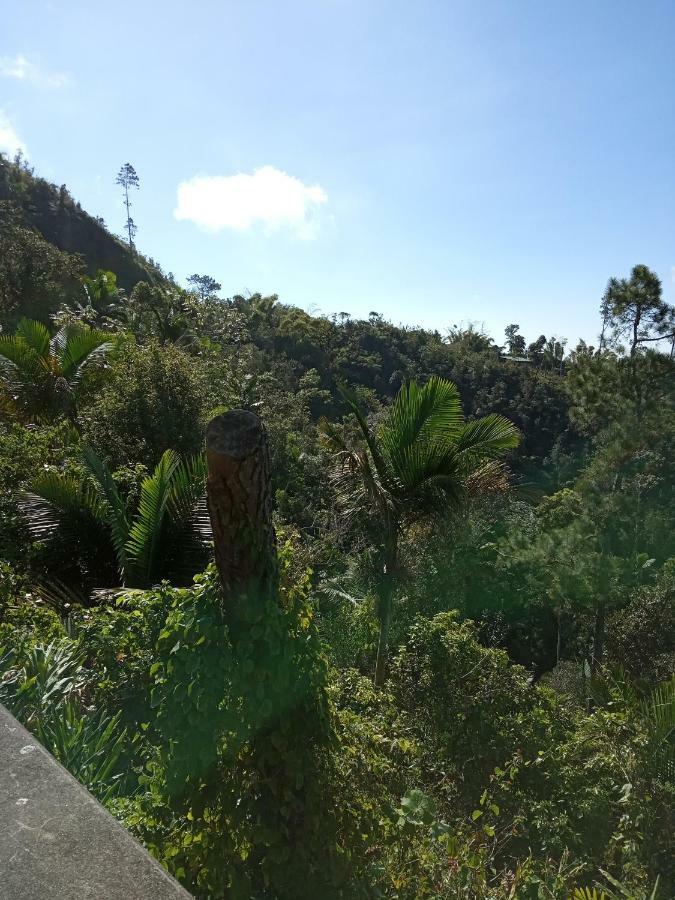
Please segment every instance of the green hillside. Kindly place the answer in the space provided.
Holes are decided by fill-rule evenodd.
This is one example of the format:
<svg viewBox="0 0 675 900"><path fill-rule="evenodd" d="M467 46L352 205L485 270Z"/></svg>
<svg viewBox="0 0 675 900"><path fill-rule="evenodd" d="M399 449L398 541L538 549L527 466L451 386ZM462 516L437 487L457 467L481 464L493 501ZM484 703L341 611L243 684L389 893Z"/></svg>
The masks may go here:
<svg viewBox="0 0 675 900"><path fill-rule="evenodd" d="M214 278L194 275L187 290L109 232L63 190L0 157L0 700L199 900L317 900L667 900L675 895L675 365L675 314L656 275L644 264L610 280L598 306L598 347L542 335L529 344L514 322L501 343L471 327L443 331L394 325L378 310L365 318L313 316L273 295L222 296Z"/></svg>
<svg viewBox="0 0 675 900"><path fill-rule="evenodd" d="M155 265L129 249L128 245L110 232L101 221L91 216L73 199L64 185L59 187L37 176L26 163L10 161L0 154L0 251L4 276L0 285L0 303L9 313L34 315L43 313L43 306L50 301L43 294L53 292L55 300L62 300L74 291L73 281L80 274L94 275L99 269L113 271L120 287L130 291L141 280L153 282L162 281L162 275ZM38 310L30 307L26 300L39 291L43 293Z"/></svg>

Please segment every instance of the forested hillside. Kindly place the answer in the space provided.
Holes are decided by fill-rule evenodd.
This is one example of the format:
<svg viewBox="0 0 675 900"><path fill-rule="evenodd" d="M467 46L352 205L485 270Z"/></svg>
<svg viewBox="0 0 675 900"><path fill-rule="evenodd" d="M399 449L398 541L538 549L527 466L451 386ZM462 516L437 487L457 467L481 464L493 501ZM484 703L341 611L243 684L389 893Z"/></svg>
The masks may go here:
<svg viewBox="0 0 675 900"><path fill-rule="evenodd" d="M675 895L675 320L656 275L640 263L628 273L612 273L598 305L598 345L568 344L550 335L525 337L511 324L501 345L472 327L436 331L393 325L383 309L357 321L345 313L316 317L271 295L225 296L212 277L195 274L188 290L78 207L67 191L38 179L22 162L0 161L0 699L197 898L623 898L667 900ZM262 586L232 615L206 505L205 433L209 422L233 409L256 414L268 452L276 545Z"/></svg>

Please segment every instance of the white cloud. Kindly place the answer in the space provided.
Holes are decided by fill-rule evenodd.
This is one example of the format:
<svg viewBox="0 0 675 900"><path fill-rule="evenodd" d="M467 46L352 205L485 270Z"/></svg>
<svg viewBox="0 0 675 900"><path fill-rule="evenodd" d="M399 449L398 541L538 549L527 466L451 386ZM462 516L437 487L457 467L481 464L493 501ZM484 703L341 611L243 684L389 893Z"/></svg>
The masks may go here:
<svg viewBox="0 0 675 900"><path fill-rule="evenodd" d="M311 239L316 236L318 209L329 200L324 190L318 185L306 185L299 179L271 166L264 166L249 174L238 174L230 176L196 176L179 184L177 191L177 205L173 215L177 219L190 221L207 231L217 232L227 228L245 232L260 222L269 232L287 226L301 239Z"/></svg>
<svg viewBox="0 0 675 900"><path fill-rule="evenodd" d="M28 83L38 87L52 89L62 87L69 81L68 76L62 73L49 73L44 71L38 66L21 54L12 57L4 56L0 58L0 76L10 78Z"/></svg>
<svg viewBox="0 0 675 900"><path fill-rule="evenodd" d="M20 150L24 155L28 152L26 146L19 136L11 123L5 114L0 109L0 152L4 153L12 157Z"/></svg>

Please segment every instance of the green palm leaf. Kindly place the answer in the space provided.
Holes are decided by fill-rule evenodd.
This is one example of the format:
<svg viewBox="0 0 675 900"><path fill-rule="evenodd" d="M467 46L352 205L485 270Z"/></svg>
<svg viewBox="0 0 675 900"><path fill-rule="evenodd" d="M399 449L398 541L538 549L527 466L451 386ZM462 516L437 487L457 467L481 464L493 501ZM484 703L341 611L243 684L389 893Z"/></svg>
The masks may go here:
<svg viewBox="0 0 675 900"><path fill-rule="evenodd" d="M402 387L394 401L381 434L381 441L385 447L395 446L399 448L408 447L420 442L449 442L458 434L464 421L458 389L452 382L433 376L422 388L414 381Z"/></svg>
<svg viewBox="0 0 675 900"><path fill-rule="evenodd" d="M51 339L49 344L50 354L53 358L58 358L63 351L67 343L69 334L73 327L71 326L63 325Z"/></svg>
<svg viewBox="0 0 675 900"><path fill-rule="evenodd" d="M656 687L647 699L642 702L640 709L647 727L650 741L650 763L655 773L659 777L675 782L675 675L671 680Z"/></svg>
<svg viewBox="0 0 675 900"><path fill-rule="evenodd" d="M36 378L43 374L44 368L40 355L21 337L2 335L0 339L0 376L10 385L24 383L27 377Z"/></svg>
<svg viewBox="0 0 675 900"><path fill-rule="evenodd" d="M457 437L456 447L458 452L471 467L484 459L495 459L501 457L509 450L517 447L520 439L520 434L517 427L504 417L496 414L492 414L479 419L466 423Z"/></svg>
<svg viewBox="0 0 675 900"><path fill-rule="evenodd" d="M381 511L393 509L393 498L391 493L383 483L372 461L372 456L367 443L355 443L347 439L346 432L324 419L320 420L319 427L324 443L335 454L335 463L332 473L332 480L343 513L347 521L355 518L366 504L371 504Z"/></svg>
<svg viewBox="0 0 675 900"><path fill-rule="evenodd" d="M131 587L133 582L148 584L154 575L166 513L171 501L172 478L181 461L172 450L166 450L151 476L145 479L141 486L141 494L137 516L131 527L125 549L127 564L127 581Z"/></svg>
<svg viewBox="0 0 675 900"><path fill-rule="evenodd" d="M54 472L47 472L34 480L20 503L20 508L27 520L30 532L34 539L42 541L53 537L58 530L76 535L83 528L83 520L97 526L104 520L105 511L97 494L92 485L72 476Z"/></svg>
<svg viewBox="0 0 675 900"><path fill-rule="evenodd" d="M41 323L32 319L22 318L17 326L16 333L17 337L24 340L27 346L31 348L38 356L44 357L48 355L50 343L50 338L48 329Z"/></svg>
<svg viewBox="0 0 675 900"><path fill-rule="evenodd" d="M18 402L18 407L36 414L50 416L68 413L73 415L72 389L79 381L86 367L106 354L112 346L111 336L105 333L80 326L62 327L50 341L48 330L42 323L23 318L17 327L16 335L10 336L0 336L0 378L3 382L4 392Z"/></svg>
<svg viewBox="0 0 675 900"><path fill-rule="evenodd" d="M180 461L173 472L169 504L169 509L173 524L181 526L188 526L194 521L195 509L198 503L203 496L206 488L207 467L205 456L201 454L184 461Z"/></svg>
<svg viewBox="0 0 675 900"><path fill-rule="evenodd" d="M86 366L103 357L108 353L112 346L110 335L100 331L85 329L74 329L69 332L65 343L56 353L61 374L73 385L77 384L81 377Z"/></svg>
<svg viewBox="0 0 675 900"><path fill-rule="evenodd" d="M180 579L183 583L189 583L194 573L205 565L210 547L213 539L206 498L206 487L207 469L205 455L198 455L186 461L181 461L173 472L168 508L166 541L164 549L171 554L170 569L173 577Z"/></svg>
<svg viewBox="0 0 675 900"><path fill-rule="evenodd" d="M359 513L368 512L376 519L381 538L383 579L381 590L380 632L375 682L382 685L385 676L393 593L392 584L398 565L398 541L404 521L459 508L468 496L482 490L493 490L506 484L505 470L498 460L518 443L518 430L503 417L494 415L465 425L458 391L453 383L434 376L422 387L412 382L401 388L382 424L375 430L370 428L354 394L341 387L341 392L357 420L361 440L353 441L344 428L341 435L335 427L322 423L322 433L335 454L334 484L338 490L338 498L347 519L355 518Z"/></svg>
<svg viewBox="0 0 675 900"><path fill-rule="evenodd" d="M370 453L373 465L377 472L380 480L385 483L387 479L387 467L376 441L366 420L357 398L355 394L344 385L339 385L339 391L349 406L356 419L363 438Z"/></svg>
<svg viewBox="0 0 675 900"><path fill-rule="evenodd" d="M95 480L96 488L105 509L105 517L111 531L112 538L121 574L125 571L127 562L126 557L126 545L129 539L130 531L126 505L118 489L106 464L89 446L84 446L82 453L84 462Z"/></svg>

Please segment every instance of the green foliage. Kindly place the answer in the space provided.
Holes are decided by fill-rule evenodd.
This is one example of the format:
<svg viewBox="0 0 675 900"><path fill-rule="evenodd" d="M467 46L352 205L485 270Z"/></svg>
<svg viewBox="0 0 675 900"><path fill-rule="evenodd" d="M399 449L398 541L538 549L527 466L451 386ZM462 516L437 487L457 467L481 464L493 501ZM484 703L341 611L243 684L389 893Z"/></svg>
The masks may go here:
<svg viewBox="0 0 675 900"><path fill-rule="evenodd" d="M121 762L127 739L126 730L120 728L121 710L110 716L104 709L93 712L83 709L81 697L87 683L78 649L72 642L62 639L46 645L36 644L31 647L4 653L0 646L0 700L31 730L54 756L103 803L109 802L118 791L123 773Z"/></svg>
<svg viewBox="0 0 675 900"><path fill-rule="evenodd" d="M24 518L19 509L19 503L28 484L40 472L51 466L62 466L78 454L76 433L65 423L54 426L43 426L38 429L28 429L16 423L0 425L0 557L16 564L20 562L25 569L33 549Z"/></svg>
<svg viewBox="0 0 675 900"><path fill-rule="evenodd" d="M556 898L665 898L675 892L673 736L673 547L675 504L673 360L658 350L673 321L654 275L642 266L607 291L600 352L582 343L566 357L564 341L542 335L529 345L515 324L507 328L509 360L489 337L471 327L439 332L393 326L375 311L366 319L315 316L260 294L221 300L213 278L193 275L188 293L87 217L67 193L2 160L0 192L14 199L0 209L0 310L5 393L0 437L0 696L66 766L115 812L197 897L549 900ZM255 409L269 434L279 542L279 596L250 596L237 609L222 595L212 567L190 582L205 560L203 428L213 409ZM36 222L85 254L89 274L32 230ZM389 679L364 677L389 642L393 648ZM152 589L93 590L110 584L149 585L170 578Z"/></svg>
<svg viewBox="0 0 675 900"><path fill-rule="evenodd" d="M148 586L166 569L173 556L173 572L181 573L181 566L194 569L204 558L210 530L203 514L203 499L206 477L205 461L201 456L184 462L170 450L164 452L152 475L142 480L137 510L132 510L125 501L105 463L86 445L83 450L83 462L88 473L84 478L50 471L33 481L22 507L36 539L46 540L58 533L76 543L81 534L108 532L117 560L120 576L126 586Z"/></svg>
<svg viewBox="0 0 675 900"><path fill-rule="evenodd" d="M656 687L652 692L640 705L640 710L645 722L648 738L647 764L654 773L656 777L675 784L675 675L671 680Z"/></svg>
<svg viewBox="0 0 675 900"><path fill-rule="evenodd" d="M0 389L2 393L2 407L8 417L25 419L32 416L49 420L64 414L74 420L76 391L87 369L104 358L112 346L109 334L79 325L62 327L52 338L43 323L29 319L21 319L13 336L0 335Z"/></svg>
<svg viewBox="0 0 675 900"><path fill-rule="evenodd" d="M83 683L80 676L82 661L73 645L65 641L55 642L45 646L39 644L26 648L17 658L14 666L15 652L10 650L2 659L6 670L2 685L2 699L24 723L30 726L43 720L56 707L63 706L69 698L81 689Z"/></svg>
<svg viewBox="0 0 675 900"><path fill-rule="evenodd" d="M75 609L71 614L71 632L85 658L96 700L104 708L122 712L123 719L129 728L138 729L138 724L151 722L150 693L154 680L151 670L156 660L157 641L173 598L172 589L165 584L151 591L126 591L116 598L112 605L102 605L89 609Z"/></svg>
<svg viewBox="0 0 675 900"><path fill-rule="evenodd" d="M654 683L665 680L675 669L675 574L673 561L669 560L666 564L655 585L642 588L633 595L628 604L611 618L608 624L608 653L611 659L625 668L632 678Z"/></svg>
<svg viewBox="0 0 675 900"><path fill-rule="evenodd" d="M25 222L20 210L11 200L1 200L0 205L0 321L11 323L18 321L21 317L30 316L46 324L52 312L77 294L82 270L82 263L79 257L59 250ZM4 179L7 162L0 155L0 185Z"/></svg>
<svg viewBox="0 0 675 900"><path fill-rule="evenodd" d="M202 395L199 376L192 359L182 350L171 345L162 346L152 343L143 347L126 342L111 358L109 371L102 389L81 408L84 439L114 468L143 460L149 466L156 465L165 451L170 449L183 456L198 452L201 448L203 434L202 413Z"/></svg>
<svg viewBox="0 0 675 900"><path fill-rule="evenodd" d="M662 287L659 277L645 265L637 265L632 268L630 279L611 278L602 300L601 313L603 320L602 343L610 336L606 333L611 330L611 336L615 345L624 339L628 342L631 358L635 355L641 344L664 335L671 335L673 328L673 309L662 300Z"/></svg>
<svg viewBox="0 0 675 900"><path fill-rule="evenodd" d="M333 843L333 813L326 801L326 752L331 741L324 694L325 667L320 656L302 585L283 592L280 603L271 600L249 617L246 633L233 642L224 623L217 586L212 571L191 591L177 592L166 624L159 636L159 659L153 668L156 679L154 702L161 745L151 784L156 805L152 815L163 815L165 821L161 854L192 888L207 894L229 892L234 896L257 894L266 884L277 897L332 896L340 879L339 854Z"/></svg>
<svg viewBox="0 0 675 900"><path fill-rule="evenodd" d="M91 714L82 712L78 704L70 700L60 706L57 712L39 719L35 733L42 743L62 765L104 804L108 804L119 792L123 775L121 762L127 739L127 732L120 727L121 710L112 716L103 711Z"/></svg>
<svg viewBox="0 0 675 900"><path fill-rule="evenodd" d="M505 652L487 648L479 643L475 626L468 622L458 623L454 613L442 613L429 620L421 620L410 629L409 638L392 664L391 685L399 703L409 711L421 733L428 733L427 751L434 764L449 772L462 773L454 789L474 794L495 768L518 753L527 759L536 757L539 749L564 734L563 716L552 696L533 692L528 684L525 672L511 665Z"/></svg>
<svg viewBox="0 0 675 900"><path fill-rule="evenodd" d="M433 378L422 387L413 382L402 388L376 433L372 433L355 396L347 392L345 397L358 423L364 445L352 447L332 429L326 426L327 434L338 453L341 483L356 474L359 480L359 492L348 507L348 511L367 500L377 509L381 517L414 515L417 507L427 512L439 505L446 508L458 502L465 491L491 483L499 470L494 461L518 443L517 429L500 416L491 416L464 424L458 391L452 383Z"/></svg>
<svg viewBox="0 0 675 900"><path fill-rule="evenodd" d="M493 415L465 423L457 389L452 383L433 376L422 388L413 382L401 388L391 407L377 429L371 430L356 396L343 388L343 394L357 422L359 434L356 440L325 422L323 428L326 439L336 458L334 478L346 519L350 520L363 513L370 514L377 524L382 548L382 577L380 587L380 633L375 678L381 685L385 676L392 611L392 594L398 570L398 542L404 524L426 516L457 510L469 495L498 489L504 485L504 473L499 459L519 442L515 426L502 417Z"/></svg>

